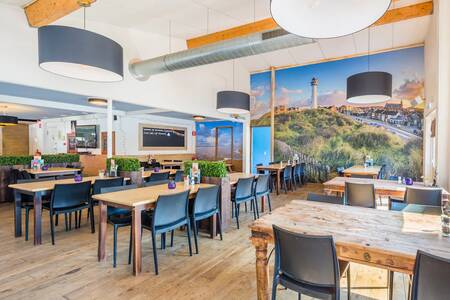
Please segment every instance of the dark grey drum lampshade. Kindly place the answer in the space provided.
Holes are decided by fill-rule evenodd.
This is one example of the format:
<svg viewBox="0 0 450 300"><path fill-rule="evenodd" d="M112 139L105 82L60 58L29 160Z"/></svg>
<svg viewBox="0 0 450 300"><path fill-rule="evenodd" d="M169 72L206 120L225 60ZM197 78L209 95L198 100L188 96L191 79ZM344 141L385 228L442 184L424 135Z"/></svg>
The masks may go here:
<svg viewBox="0 0 450 300"><path fill-rule="evenodd" d="M47 71L68 77L92 81L105 82L111 82L123 80L123 49L118 43L102 35L82 29L64 26L49 25L38 28L39 52L39 64L41 68Z"/></svg>
<svg viewBox="0 0 450 300"><path fill-rule="evenodd" d="M392 75L386 72L372 71L364 72L353 75L347 78L347 101L350 103L361 104L380 103L391 99L392 95Z"/></svg>
<svg viewBox="0 0 450 300"><path fill-rule="evenodd" d="M246 93L237 91L221 91L217 93L217 110L223 113L232 114L242 114L250 112L250 95Z"/></svg>
<svg viewBox="0 0 450 300"><path fill-rule="evenodd" d="M14 116L0 115L0 127L6 126L17 125L18 123L18 118Z"/></svg>

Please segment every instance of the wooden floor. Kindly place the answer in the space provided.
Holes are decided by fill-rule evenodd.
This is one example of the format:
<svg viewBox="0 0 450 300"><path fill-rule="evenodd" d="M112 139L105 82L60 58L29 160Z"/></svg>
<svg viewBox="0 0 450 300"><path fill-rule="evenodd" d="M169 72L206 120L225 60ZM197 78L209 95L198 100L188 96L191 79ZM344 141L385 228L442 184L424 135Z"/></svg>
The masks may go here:
<svg viewBox="0 0 450 300"><path fill-rule="evenodd" d="M158 249L160 276L154 276L150 233L144 231L143 242L143 274L136 278L131 275L131 266L127 264L129 228L119 229L118 259L118 268L112 268L112 227L108 230L107 258L105 262L97 263L97 234L91 234L84 214L81 228L66 232L61 225L56 228L56 246L51 246L47 211L43 216L43 245L34 248L32 238L26 243L23 238L13 238L13 206L9 204L0 205L0 299L172 299L256 299L254 250L249 240L250 233L248 226L252 220L252 214L241 213L241 229L237 230L235 225L225 233L223 241L210 239L205 235L200 237L200 254L188 257L186 234L180 230L176 234L174 247L163 250ZM360 265L352 264L352 299L387 299L386 280L386 271ZM321 192L321 185L309 184L307 186L287 195L274 196L272 202L275 207L282 205L294 199L304 199L308 191ZM405 299L406 277L396 273L394 299ZM278 293L278 299L298 299L295 293L280 289ZM346 289L341 294L346 300Z"/></svg>

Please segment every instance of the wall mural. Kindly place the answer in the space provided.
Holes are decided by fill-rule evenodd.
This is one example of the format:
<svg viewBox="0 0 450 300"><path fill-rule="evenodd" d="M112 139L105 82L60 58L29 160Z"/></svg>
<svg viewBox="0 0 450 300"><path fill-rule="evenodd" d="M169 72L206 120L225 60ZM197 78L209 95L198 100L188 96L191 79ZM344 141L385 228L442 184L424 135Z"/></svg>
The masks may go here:
<svg viewBox="0 0 450 300"><path fill-rule="evenodd" d="M275 74L276 94L274 106L275 120L275 139L274 152L275 160L288 159L294 151L302 153L330 166L334 170L339 167L345 167L356 164L362 164L365 155L370 155L376 165L387 165L389 175L419 178L422 174L423 152L422 132L424 104L424 47L417 47L370 55L370 67L372 71L387 71L393 75L393 95L391 100L385 103L370 105L354 105L346 102L346 80L348 76L367 70L367 57L358 57L277 70ZM271 100L271 80L270 71L251 75L252 101L251 114L253 126L270 126Z"/></svg>
<svg viewBox="0 0 450 300"><path fill-rule="evenodd" d="M241 122L221 121L213 121L209 122L196 122L196 154L198 159L203 160L212 160L233 159L233 170L238 171L242 171L243 143L243 126Z"/></svg>

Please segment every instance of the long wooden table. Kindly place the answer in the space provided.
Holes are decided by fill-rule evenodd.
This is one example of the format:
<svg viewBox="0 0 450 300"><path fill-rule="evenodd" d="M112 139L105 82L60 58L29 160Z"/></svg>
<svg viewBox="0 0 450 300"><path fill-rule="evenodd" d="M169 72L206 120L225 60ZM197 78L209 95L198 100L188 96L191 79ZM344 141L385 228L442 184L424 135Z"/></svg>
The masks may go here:
<svg viewBox="0 0 450 300"><path fill-rule="evenodd" d="M15 208L14 212L15 228L15 237L19 237L22 236L22 211L21 207L22 201L22 194L31 195L34 200L34 207L33 211L34 221L34 245L41 245L41 227L42 197L51 193L54 188L55 184L60 184L77 183L72 179L64 179L62 180L54 180L30 182L26 183L12 184L8 187L14 190ZM82 181L90 181L94 183L96 179L100 179L97 175L92 177L84 177ZM101 179L107 179L106 177Z"/></svg>
<svg viewBox="0 0 450 300"><path fill-rule="evenodd" d="M345 176L350 177L353 175L361 175L372 176L372 178L376 179L382 167L378 166L373 166L365 167L360 165L356 165L346 169L343 171L344 175Z"/></svg>
<svg viewBox="0 0 450 300"><path fill-rule="evenodd" d="M376 179L357 178L345 177L336 177L324 183L324 191L328 193L344 193L345 189L345 182L355 183L359 183L374 184L375 192L377 195L384 196L398 197L403 198L405 191L408 186L404 184L400 184L396 181ZM421 182L417 182L412 185L412 187L424 188L424 189L428 188ZM448 199L448 192L445 190L443 190L443 199Z"/></svg>
<svg viewBox="0 0 450 300"><path fill-rule="evenodd" d="M152 174L163 173L169 173L169 175L175 175L177 170L175 169L162 169L158 172L152 171L153 170L148 171L144 171L143 174L142 178L147 178L151 176Z"/></svg>
<svg viewBox="0 0 450 300"><path fill-rule="evenodd" d="M269 299L268 244L273 244L273 224L294 232L313 235L332 235L336 245L336 253L340 260L354 262L408 274L413 274L416 252L420 249L443 257L450 258L450 239L441 235L440 216L403 212L381 210L299 200L295 200L284 206L279 208L255 221L251 227L251 239L256 251L256 267L257 293L258 299Z"/></svg>
<svg viewBox="0 0 450 300"><path fill-rule="evenodd" d="M44 177L53 177L65 175L74 175L80 171L80 169L74 168L53 167L52 168L48 168L48 170L43 170L25 169L28 173L32 175L36 179Z"/></svg>
<svg viewBox="0 0 450 300"><path fill-rule="evenodd" d="M182 192L189 189L191 196L197 193L199 188L214 186L210 184L199 184L191 186L186 186L182 183L177 185L175 190L169 190L166 184L141 188L95 195L92 198L99 201L100 218L99 225L98 248L98 260L101 261L105 260L106 254L107 218L107 206L111 206L120 208L124 208L132 211L132 222L133 274L137 276L141 272L142 268L141 235L141 214L143 210L149 209L154 207L157 200L160 195L164 195Z"/></svg>

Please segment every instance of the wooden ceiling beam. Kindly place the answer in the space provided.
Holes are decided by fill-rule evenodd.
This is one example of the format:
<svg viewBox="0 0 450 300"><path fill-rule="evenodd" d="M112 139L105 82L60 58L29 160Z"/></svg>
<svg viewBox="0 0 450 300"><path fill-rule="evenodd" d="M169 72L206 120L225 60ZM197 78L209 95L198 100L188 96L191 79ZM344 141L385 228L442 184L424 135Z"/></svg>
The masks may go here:
<svg viewBox="0 0 450 300"><path fill-rule="evenodd" d="M43 26L48 25L65 16L77 10L81 7L80 3L92 3L97 0L37 0L24 7L24 10L27 17L28 22L31 27L39 27Z"/></svg>
<svg viewBox="0 0 450 300"><path fill-rule="evenodd" d="M272 30L278 28L278 26L272 18L268 18L252 23L246 24L221 31L193 38L186 41L189 49L203 46L214 43L241 37L251 34ZM420 3L393 9L387 11L384 16L377 21L373 26L378 26L424 16L433 14L433 1L428 1Z"/></svg>

